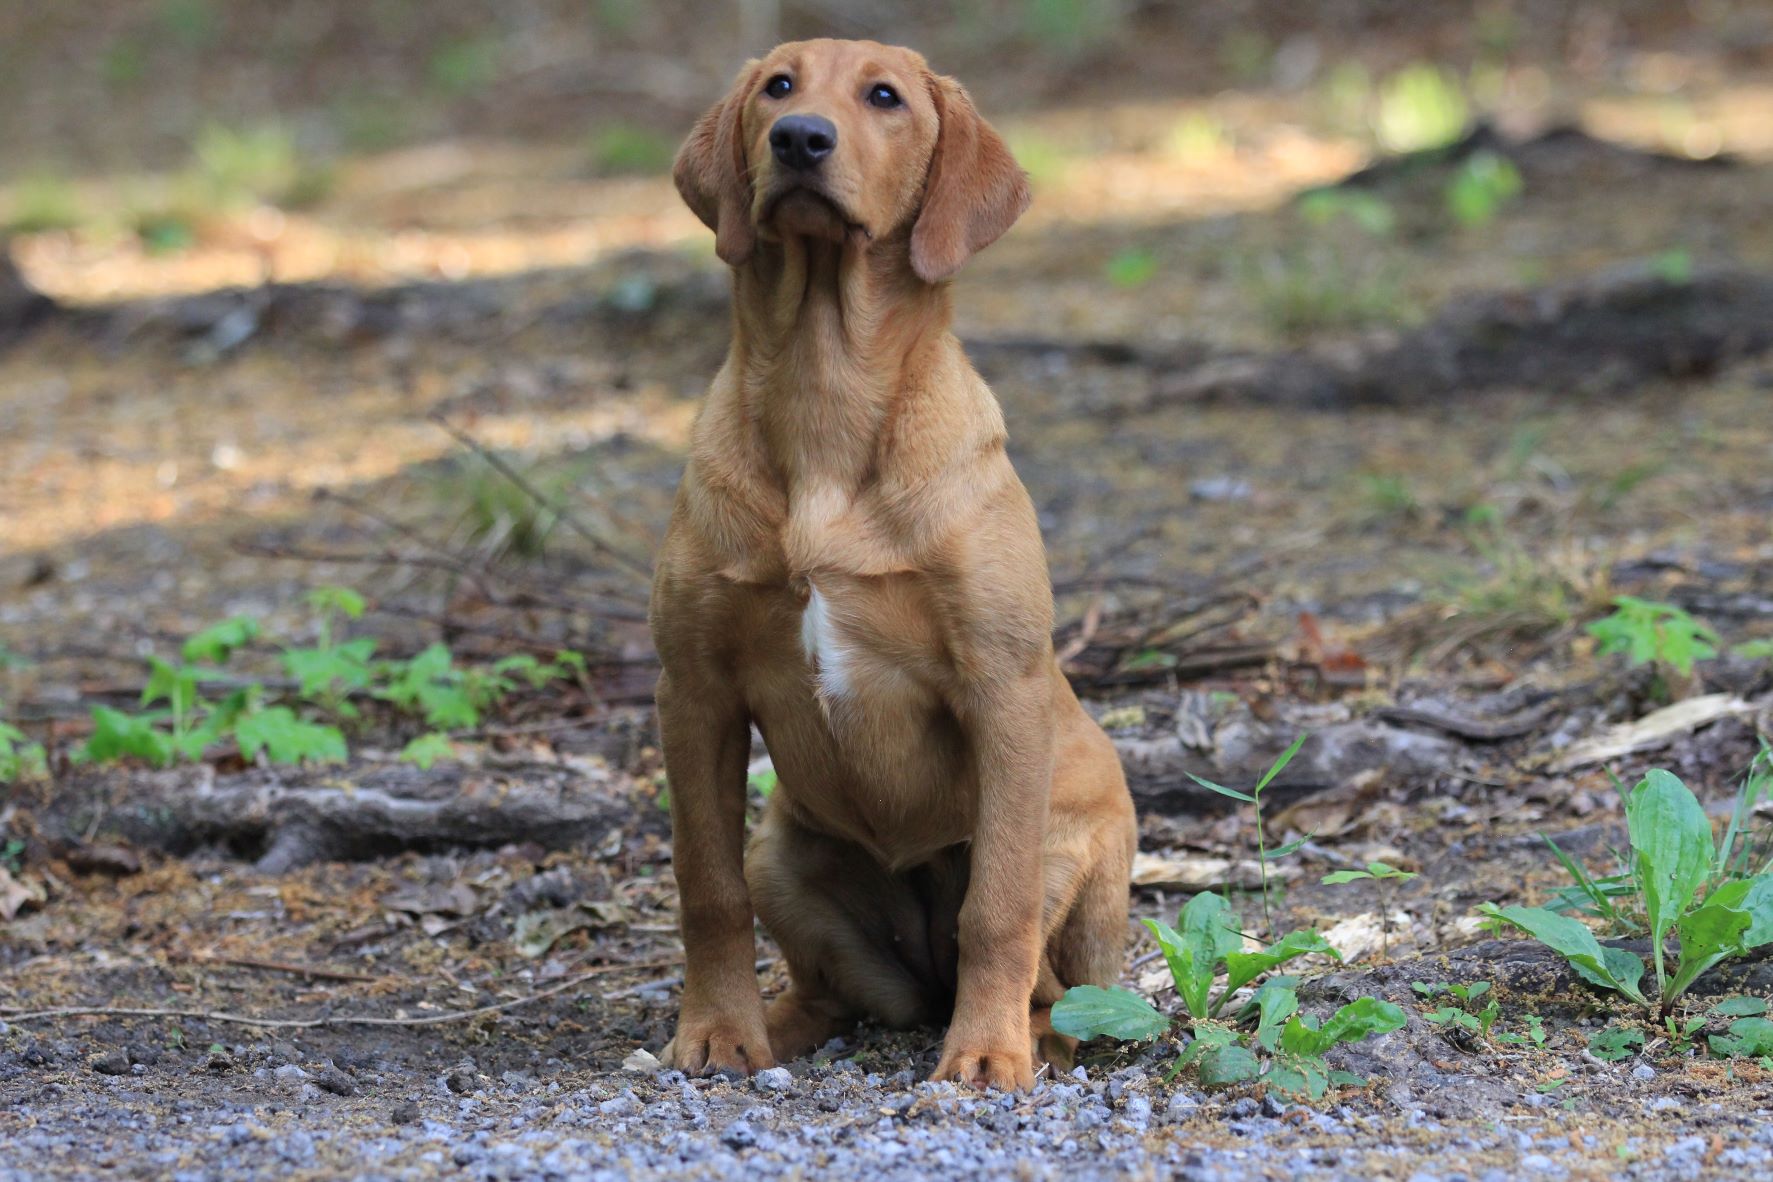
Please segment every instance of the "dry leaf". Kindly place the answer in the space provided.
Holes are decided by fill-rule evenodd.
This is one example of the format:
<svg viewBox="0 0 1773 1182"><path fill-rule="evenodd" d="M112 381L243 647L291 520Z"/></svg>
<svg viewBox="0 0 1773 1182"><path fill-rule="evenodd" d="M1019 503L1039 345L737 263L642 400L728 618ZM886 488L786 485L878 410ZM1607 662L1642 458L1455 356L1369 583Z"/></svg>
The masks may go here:
<svg viewBox="0 0 1773 1182"><path fill-rule="evenodd" d="M1254 889L1260 887L1262 880L1261 865L1253 859L1234 862L1230 859L1200 855L1160 855L1137 852L1132 865L1131 881L1134 886L1191 891L1213 890L1228 885L1240 889ZM1270 865L1269 880L1291 877L1296 872L1287 868Z"/></svg>
<svg viewBox="0 0 1773 1182"><path fill-rule="evenodd" d="M1551 766L1553 771L1562 772L1662 746L1687 733L1721 719L1752 712L1754 705L1730 693L1717 693L1677 702L1632 721L1609 728L1593 738L1573 745Z"/></svg>
<svg viewBox="0 0 1773 1182"><path fill-rule="evenodd" d="M47 894L42 884L34 879L21 881L14 878L5 867L0 866L0 920L10 920L27 907L41 906L46 902Z"/></svg>
<svg viewBox="0 0 1773 1182"><path fill-rule="evenodd" d="M622 1071L641 1074L654 1074L662 1069L662 1064L653 1054L643 1048L638 1048L623 1059Z"/></svg>

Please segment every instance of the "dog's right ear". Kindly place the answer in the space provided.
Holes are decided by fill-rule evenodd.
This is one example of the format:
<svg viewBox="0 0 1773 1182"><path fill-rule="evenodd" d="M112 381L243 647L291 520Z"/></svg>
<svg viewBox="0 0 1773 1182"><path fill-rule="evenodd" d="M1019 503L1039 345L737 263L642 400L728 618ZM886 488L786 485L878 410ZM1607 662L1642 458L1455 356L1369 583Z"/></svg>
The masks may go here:
<svg viewBox="0 0 1773 1182"><path fill-rule="evenodd" d="M743 109L756 85L762 63L751 60L741 72L732 90L701 117L675 158L673 176L677 189L688 206L716 235L716 253L727 265L738 267L748 261L756 245L756 229L752 220L752 189L741 129Z"/></svg>

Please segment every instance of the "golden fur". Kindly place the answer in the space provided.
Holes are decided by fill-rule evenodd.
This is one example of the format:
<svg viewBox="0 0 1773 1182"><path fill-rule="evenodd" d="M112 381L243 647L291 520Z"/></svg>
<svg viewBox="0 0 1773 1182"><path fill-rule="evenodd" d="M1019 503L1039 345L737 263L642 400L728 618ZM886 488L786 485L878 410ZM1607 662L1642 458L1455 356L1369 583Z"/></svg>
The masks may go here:
<svg viewBox="0 0 1773 1182"><path fill-rule="evenodd" d="M805 1053L864 1015L901 1025L952 1020L935 1077L1005 1088L1032 1086L1035 1054L1064 1059L1071 1047L1043 1025L1044 1011L1071 984L1113 982L1122 967L1134 814L1112 744L1079 705L1052 654L1052 596L1034 510L1005 453L1001 410L952 335L948 276L1012 225L1030 199L1023 172L956 82L934 75L915 52L868 42L811 41L784 45L742 71L731 93L698 123L675 164L679 192L711 229L734 276L734 341L702 410L655 580L651 622L663 668L657 695L669 783L686 968L679 1025L663 1059L691 1073L756 1070ZM767 141L774 120L795 112L823 115L837 127L837 149L811 172L778 167ZM771 752L780 784L745 848L746 769L753 723ZM783 949L792 985L765 1010L754 971L754 913ZM894 87L904 105L884 110L865 101L876 84ZM791 79L791 94L763 93L777 74Z"/></svg>

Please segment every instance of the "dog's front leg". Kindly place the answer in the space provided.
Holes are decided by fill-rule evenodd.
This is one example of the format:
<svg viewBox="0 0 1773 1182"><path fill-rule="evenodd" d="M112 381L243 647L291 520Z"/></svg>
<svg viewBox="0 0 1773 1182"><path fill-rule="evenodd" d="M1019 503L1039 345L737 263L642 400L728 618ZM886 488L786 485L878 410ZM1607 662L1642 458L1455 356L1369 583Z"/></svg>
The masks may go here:
<svg viewBox="0 0 1773 1182"><path fill-rule="evenodd" d="M749 724L742 704L731 689L712 678L696 678L694 686L678 685L667 672L660 677L657 699L668 778L673 837L673 862L679 890L680 923L686 961L678 1027L661 1060L694 1076L730 1070L748 1074L774 1065L755 968L754 914L743 872L746 767L749 750Z"/></svg>
<svg viewBox="0 0 1773 1182"><path fill-rule="evenodd" d="M932 1078L1005 1089L1033 1087L1030 1002L1039 966L1043 898L1042 854L1053 766L1052 687L1048 676L1031 674L977 698L961 718L972 747L979 793L977 821L971 844L969 885L959 916L959 957L956 1007L940 1061Z"/></svg>

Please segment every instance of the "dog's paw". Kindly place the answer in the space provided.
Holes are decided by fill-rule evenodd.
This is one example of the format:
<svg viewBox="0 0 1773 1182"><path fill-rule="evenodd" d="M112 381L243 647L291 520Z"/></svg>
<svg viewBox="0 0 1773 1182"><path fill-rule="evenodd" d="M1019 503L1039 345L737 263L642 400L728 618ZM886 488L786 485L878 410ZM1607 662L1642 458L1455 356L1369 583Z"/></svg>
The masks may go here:
<svg viewBox="0 0 1773 1182"><path fill-rule="evenodd" d="M1018 1048L989 1049L967 1048L945 1048L944 1053L931 1079L935 1081L950 1081L977 1088L1010 1091L1027 1091L1033 1088L1034 1072L1031 1048L1025 1044Z"/></svg>
<svg viewBox="0 0 1773 1182"><path fill-rule="evenodd" d="M663 1066L680 1070L692 1077L725 1073L747 1075L776 1066L767 1034L759 1022L754 1030L747 1030L733 1022L715 1019L707 1021L681 1021L677 1033L661 1054L660 1061Z"/></svg>

